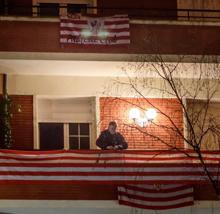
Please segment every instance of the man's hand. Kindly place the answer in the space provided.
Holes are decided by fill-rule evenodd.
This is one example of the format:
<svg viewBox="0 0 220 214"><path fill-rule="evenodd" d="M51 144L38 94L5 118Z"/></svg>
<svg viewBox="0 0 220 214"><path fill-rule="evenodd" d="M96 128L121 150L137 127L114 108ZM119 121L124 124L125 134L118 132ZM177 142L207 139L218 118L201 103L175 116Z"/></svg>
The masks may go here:
<svg viewBox="0 0 220 214"><path fill-rule="evenodd" d="M107 146L106 149L111 150L115 149L114 148L113 146Z"/></svg>
<svg viewBox="0 0 220 214"><path fill-rule="evenodd" d="M119 150L120 148L120 146L119 145L115 145L114 148L114 150Z"/></svg>
<svg viewBox="0 0 220 214"><path fill-rule="evenodd" d="M120 145L116 145L114 146L107 146L106 149L111 150L120 150L121 149Z"/></svg>

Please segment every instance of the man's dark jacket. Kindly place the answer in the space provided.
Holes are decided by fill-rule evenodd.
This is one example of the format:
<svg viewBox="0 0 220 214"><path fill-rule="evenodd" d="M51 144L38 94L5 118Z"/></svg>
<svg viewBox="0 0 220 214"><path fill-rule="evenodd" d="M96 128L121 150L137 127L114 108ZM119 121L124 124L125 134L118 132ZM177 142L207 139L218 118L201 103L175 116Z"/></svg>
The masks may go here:
<svg viewBox="0 0 220 214"><path fill-rule="evenodd" d="M107 128L106 130L102 131L99 137L96 141L96 145L102 149L107 149L108 146L113 146L113 147L117 145L119 148L120 149L127 149L128 147L128 145L123 136L118 132L114 133L116 134L111 134L108 130Z"/></svg>

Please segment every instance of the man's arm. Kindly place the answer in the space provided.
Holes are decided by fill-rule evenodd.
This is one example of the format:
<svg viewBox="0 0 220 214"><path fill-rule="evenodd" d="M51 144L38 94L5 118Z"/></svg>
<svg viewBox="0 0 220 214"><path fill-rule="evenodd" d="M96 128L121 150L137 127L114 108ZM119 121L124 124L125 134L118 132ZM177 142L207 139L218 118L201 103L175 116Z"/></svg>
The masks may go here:
<svg viewBox="0 0 220 214"><path fill-rule="evenodd" d="M99 148L104 149L106 149L108 145L106 133L105 135L105 132L101 132L101 133L97 140L96 139L96 144Z"/></svg>
<svg viewBox="0 0 220 214"><path fill-rule="evenodd" d="M127 149L128 147L128 145L123 136L124 135L122 135L119 133L117 133L118 137L117 135L118 139L117 138L118 143L117 147L118 145L118 149Z"/></svg>

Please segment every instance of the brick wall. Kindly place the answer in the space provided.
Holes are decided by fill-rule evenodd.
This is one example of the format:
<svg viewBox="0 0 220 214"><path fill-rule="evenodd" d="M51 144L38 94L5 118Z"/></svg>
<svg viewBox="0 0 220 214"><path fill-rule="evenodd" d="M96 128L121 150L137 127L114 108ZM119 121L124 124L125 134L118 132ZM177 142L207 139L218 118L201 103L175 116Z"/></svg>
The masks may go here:
<svg viewBox="0 0 220 214"><path fill-rule="evenodd" d="M129 119L129 111L130 109L138 106L142 109L153 108L147 101L143 99L131 98L119 98L101 97L100 100L100 130L104 130L108 125L109 121L115 120L118 124L118 131L122 133L126 139L129 144L129 149L166 149L170 148L170 146L174 147L183 148L183 142L177 134L176 136L176 132L169 131L161 126L169 127L173 127L170 122L168 118L159 113L158 112L154 122L156 124L151 124L137 131L137 126L133 125ZM148 99L154 106L171 118L174 123L181 131L183 134L183 119L182 110L180 105L176 99ZM164 141L163 143L150 135L158 137Z"/></svg>
<svg viewBox="0 0 220 214"><path fill-rule="evenodd" d="M33 184L29 182L25 183L11 182L10 185L0 185L0 189L1 193L0 195L0 199L20 199L43 200L86 200L117 200L117 185L113 184L104 184L106 185L98 184L73 184L63 183L59 182L54 185L54 183L49 184L47 183L37 183ZM194 200L217 200L216 196L211 186L207 184L198 184L194 186Z"/></svg>
<svg viewBox="0 0 220 214"><path fill-rule="evenodd" d="M14 108L13 109L13 116L11 124L12 128L12 131L13 145L12 149L31 150L33 149L33 96L29 95L13 95L9 97L13 98L12 99ZM20 105L21 107L21 112L17 112L17 106Z"/></svg>
<svg viewBox="0 0 220 214"><path fill-rule="evenodd" d="M0 33L0 51L15 52L45 52L76 53L109 53L146 54L151 54L155 53L164 54L202 55L207 54L220 55L220 26L190 25L155 25L151 24L147 25L141 24L131 24L130 26L131 44L129 45L103 47L102 45L98 46L92 45L79 45L61 46L59 43L59 29L60 27L59 22L38 22L0 21L0 29L4 29L4 31Z"/></svg>

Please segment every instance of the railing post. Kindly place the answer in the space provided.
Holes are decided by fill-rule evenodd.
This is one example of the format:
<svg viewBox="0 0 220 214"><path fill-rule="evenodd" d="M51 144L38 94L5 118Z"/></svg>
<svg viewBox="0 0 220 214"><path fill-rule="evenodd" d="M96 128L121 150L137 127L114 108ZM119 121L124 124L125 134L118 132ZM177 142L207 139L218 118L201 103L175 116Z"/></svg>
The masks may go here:
<svg viewBox="0 0 220 214"><path fill-rule="evenodd" d="M33 5L32 8L32 17L37 17L38 15L38 6L40 5Z"/></svg>
<svg viewBox="0 0 220 214"><path fill-rule="evenodd" d="M3 78L2 87L3 85L2 89L3 95L6 95L7 93L7 75L5 74L3 74Z"/></svg>

